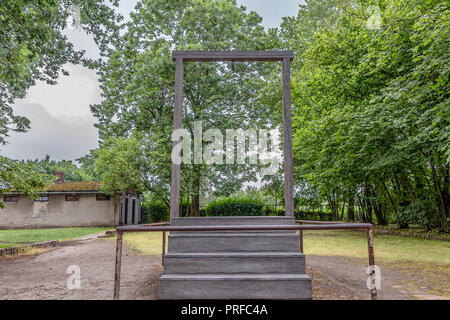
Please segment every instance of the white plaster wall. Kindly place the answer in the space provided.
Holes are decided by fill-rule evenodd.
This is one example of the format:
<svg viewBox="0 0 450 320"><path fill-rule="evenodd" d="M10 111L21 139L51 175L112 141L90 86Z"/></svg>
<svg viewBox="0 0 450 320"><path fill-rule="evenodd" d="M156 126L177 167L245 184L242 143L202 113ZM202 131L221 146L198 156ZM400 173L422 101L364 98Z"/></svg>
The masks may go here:
<svg viewBox="0 0 450 320"><path fill-rule="evenodd" d="M120 198L119 195L111 196L111 200L101 201L96 201L96 194L80 194L80 201L65 201L65 195L51 195L50 193L48 202L37 202L21 195L18 202L5 202L6 208L0 210L0 228L44 227L108 226L113 226L118 225L119 221Z"/></svg>

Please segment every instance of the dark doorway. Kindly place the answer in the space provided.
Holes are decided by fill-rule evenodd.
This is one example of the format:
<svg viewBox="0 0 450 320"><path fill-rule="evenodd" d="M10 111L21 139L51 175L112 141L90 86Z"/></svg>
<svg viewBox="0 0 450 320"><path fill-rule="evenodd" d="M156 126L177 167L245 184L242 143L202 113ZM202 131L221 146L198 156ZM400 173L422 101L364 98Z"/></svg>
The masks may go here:
<svg viewBox="0 0 450 320"><path fill-rule="evenodd" d="M132 224L136 223L135 222L135 204L136 200L134 198L132 201Z"/></svg>
<svg viewBox="0 0 450 320"><path fill-rule="evenodd" d="M125 211L124 219L124 223L125 225L128 224L128 199L126 196L125 200L124 213Z"/></svg>

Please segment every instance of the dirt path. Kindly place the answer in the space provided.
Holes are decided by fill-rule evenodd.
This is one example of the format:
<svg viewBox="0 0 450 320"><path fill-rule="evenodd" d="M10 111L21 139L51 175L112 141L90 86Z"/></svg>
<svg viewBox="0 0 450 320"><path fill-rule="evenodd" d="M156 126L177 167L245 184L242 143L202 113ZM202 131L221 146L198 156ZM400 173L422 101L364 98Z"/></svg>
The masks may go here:
<svg viewBox="0 0 450 320"><path fill-rule="evenodd" d="M448 284L449 269L444 270L430 264L426 265L398 263L377 263L381 274L381 289L378 290L378 299L391 300L421 299L426 300L450 300L450 288ZM367 265L366 260L337 256L323 256L307 255L307 273L312 277L313 297L316 299L370 299L370 293L366 286L366 281L369 275L366 273Z"/></svg>
<svg viewBox="0 0 450 320"><path fill-rule="evenodd" d="M307 255L307 273L313 278L313 296L317 299L370 299L370 292L366 286L366 282L368 275L366 272L367 264L360 260L336 256L323 256ZM380 265L381 275L381 288L377 293L378 299L395 300L415 299L409 292L405 291L399 282L401 278L395 270Z"/></svg>
<svg viewBox="0 0 450 320"><path fill-rule="evenodd" d="M108 239L87 239L89 240L69 242L41 254L0 259L0 300L7 299L111 299L113 291L115 241ZM332 256L319 256L307 255L307 274L311 276L313 281L313 299L370 299L370 293L365 284L368 276L366 272L367 264L362 260ZM162 273L161 260L160 256L147 256L139 255L124 246L122 265L121 299L157 299L158 280ZM380 264L382 276L381 288L378 292L379 299L435 299L444 298L446 294L436 295L430 293L434 283L445 281L447 277L430 279L420 273L421 269L410 269L406 271L394 266ZM81 272L81 288L70 290L66 285L69 275L65 272L70 265L79 265ZM407 285L408 281L417 285L412 287Z"/></svg>
<svg viewBox="0 0 450 320"><path fill-rule="evenodd" d="M108 239L96 239L70 242L46 252L31 256L22 256L14 258L0 258L0 300L5 299L111 299L113 292L114 264L115 252L115 241ZM158 279L162 271L160 257L136 255L124 246L122 265L121 299L156 299ZM69 290L66 285L69 275L65 272L70 265L79 265L81 273L81 288Z"/></svg>

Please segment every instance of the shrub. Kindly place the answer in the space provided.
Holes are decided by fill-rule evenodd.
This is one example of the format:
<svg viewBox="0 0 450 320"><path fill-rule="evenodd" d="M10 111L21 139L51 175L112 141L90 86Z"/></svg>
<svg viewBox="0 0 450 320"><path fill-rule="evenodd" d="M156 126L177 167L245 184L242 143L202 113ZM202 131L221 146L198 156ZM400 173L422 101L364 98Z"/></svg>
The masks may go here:
<svg viewBox="0 0 450 320"><path fill-rule="evenodd" d="M269 205L268 205L264 207L264 212L266 216L284 216L285 214L285 210L283 209L278 209L275 211L274 207Z"/></svg>
<svg viewBox="0 0 450 320"><path fill-rule="evenodd" d="M263 209L264 203L260 200L253 199L249 198L224 198L212 202L206 207L207 216L260 216L264 215Z"/></svg>
<svg viewBox="0 0 450 320"><path fill-rule="evenodd" d="M306 211L302 210L299 212L294 212L295 218L298 219L302 220L321 221L332 221L333 219L332 213L328 212L320 211ZM265 215L270 216L284 216L285 214L285 210L283 209L277 209L276 212L272 206L265 206L264 211Z"/></svg>
<svg viewBox="0 0 450 320"><path fill-rule="evenodd" d="M190 205L191 205L190 202L188 207L188 203L185 201L183 201L180 207L180 214L179 212L180 217L184 217L192 215L191 214ZM206 216L206 208L200 208L199 211L199 216Z"/></svg>
<svg viewBox="0 0 450 320"><path fill-rule="evenodd" d="M431 229L433 224L437 224L434 218L435 214L434 213L439 209L434 206L434 204L426 201L417 200L410 204L400 205L397 213L394 217L394 221L402 228L407 228L409 224L417 224L429 230Z"/></svg>
<svg viewBox="0 0 450 320"><path fill-rule="evenodd" d="M142 207L143 209L143 219L144 223L148 223L165 221L169 221L170 215L169 216L169 211L167 207L164 203L160 202L150 202L148 203L143 203Z"/></svg>
<svg viewBox="0 0 450 320"><path fill-rule="evenodd" d="M296 219L302 220L321 221L332 221L333 219L332 213L328 212L320 211L301 211L295 213Z"/></svg>
<svg viewBox="0 0 450 320"><path fill-rule="evenodd" d="M179 215L181 217L185 217L188 211L191 211L189 210L188 209L188 205L186 201L184 200L183 200L180 206L180 210Z"/></svg>

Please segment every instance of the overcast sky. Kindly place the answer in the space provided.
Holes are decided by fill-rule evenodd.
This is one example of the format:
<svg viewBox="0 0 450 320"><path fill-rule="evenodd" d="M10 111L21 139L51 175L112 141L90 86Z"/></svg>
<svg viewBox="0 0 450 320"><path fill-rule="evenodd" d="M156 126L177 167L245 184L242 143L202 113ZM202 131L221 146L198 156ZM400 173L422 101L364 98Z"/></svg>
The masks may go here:
<svg viewBox="0 0 450 320"><path fill-rule="evenodd" d="M89 105L99 103L101 99L96 72L80 66L66 65L65 67L70 73L69 77L64 76L60 78L57 85L51 86L44 83L38 83L28 91L26 98L17 100L14 105L15 113L29 117L31 124L31 129L25 133L12 133L6 146L1 147L1 154L14 159L30 159L41 158L48 154L54 159L59 160L63 159L73 160L82 156L98 146L98 134L94 125L95 119L90 112ZM298 5L302 0L237 0L238 4L246 6L248 11L256 11L263 19L262 23L266 28L278 26L283 16L296 16ZM74 45L76 49L86 50L87 55L92 58L98 57L98 50L93 40L84 33L75 29L70 29L65 31L69 39ZM136 0L121 0L119 11L127 18L137 2Z"/></svg>

